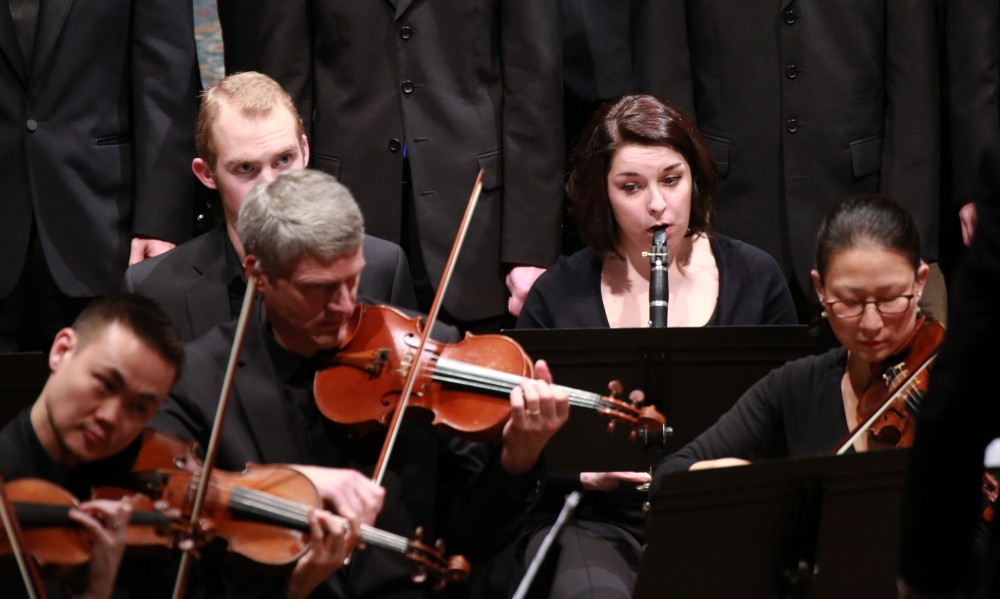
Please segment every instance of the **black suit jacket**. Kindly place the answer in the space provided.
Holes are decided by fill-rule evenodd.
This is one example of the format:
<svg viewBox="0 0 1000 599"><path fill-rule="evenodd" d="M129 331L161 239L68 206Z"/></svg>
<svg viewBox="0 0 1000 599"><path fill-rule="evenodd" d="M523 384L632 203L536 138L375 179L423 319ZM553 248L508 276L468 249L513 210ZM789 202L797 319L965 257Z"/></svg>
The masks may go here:
<svg viewBox="0 0 1000 599"><path fill-rule="evenodd" d="M497 539L513 533L521 515L536 497L541 469L518 478L506 475L499 464L497 447L441 436L417 410L409 410L384 476L385 504L375 524L378 528L410 538L418 526L423 526L427 539L445 538L448 552L464 554L473 564L496 548ZM283 384L276 373L272 345L259 312L249 322L217 455L217 468L240 472L248 462L259 464L309 464L356 469L370 476L385 433L365 435L332 424L325 428L330 452L315 460L304 443L307 436L287 405ZM228 322L188 345L188 359L184 374L152 421L152 426L207 446L236 325ZM428 586L415 586L410 580L412 564L378 549L370 548L355 555L350 566L333 577L314 596L329 597L434 597ZM279 596L283 580L259 571L221 572L206 564L209 579L222 575L225 596ZM327 400L361 402L361 397L353 396Z"/></svg>
<svg viewBox="0 0 1000 599"><path fill-rule="evenodd" d="M1000 403L994 393L982 390L982 376L996 367L996 341L1000 336L1000 314L995 307L1000 291L1000 140L993 142L984 155L975 194L978 221L973 240L953 280L948 332L938 354L926 398L922 400L904 494L900 567L902 575L913 589L929 593L947 593L967 584L973 561L974 536L983 501L982 479L984 450L990 441L1000 436ZM987 579L979 597L997 597L1000 592L1000 517L994 516L990 542L991 552L981 572Z"/></svg>
<svg viewBox="0 0 1000 599"><path fill-rule="evenodd" d="M226 270L225 250L226 234L225 227L218 227L164 254L142 262L129 268L125 273L124 291L141 293L155 299L177 325L186 341L199 337L216 325L232 320L228 283L231 275ZM402 249L395 244L375 237L366 236L363 243L363 252L366 262L359 286L359 295L378 303L385 303L404 308L416 309L416 301L408 263Z"/></svg>
<svg viewBox="0 0 1000 599"><path fill-rule="evenodd" d="M945 47L948 75L945 88L950 141L950 162L953 198L960 203L971 201L978 174L977 169L983 152L1000 134L1000 103L997 98L1000 91L1000 3L995 0L943 0L944 14Z"/></svg>
<svg viewBox="0 0 1000 599"><path fill-rule="evenodd" d="M810 296L815 237L826 210L851 194L880 191L894 197L908 208L920 224L926 257L936 259L938 233L940 132L936 0L741 0L733 3L710 0L638 0L635 39L638 89L671 100L696 119L719 165L720 183L715 224L719 231L769 251Z"/></svg>
<svg viewBox="0 0 1000 599"><path fill-rule="evenodd" d="M225 70L227 75L239 72L255 70L257 63L257 52L260 26L259 5L268 0L216 0L218 18L223 41Z"/></svg>
<svg viewBox="0 0 1000 599"><path fill-rule="evenodd" d="M492 0L291 0L265 3L261 13L260 70L278 80L295 99L309 133L312 166L335 175L352 190L365 215L367 229L376 236L398 242L407 223L401 193L404 145L410 161L419 244L432 282L440 280L479 168L485 171L483 191L442 307L455 318L466 321L498 316L506 312L505 264L549 265L559 255L564 155L560 39L557 5L552 1Z"/></svg>
<svg viewBox="0 0 1000 599"><path fill-rule="evenodd" d="M34 221L51 272L60 289L70 296L95 296L118 290L128 260L132 236L152 237L178 243L190 237L194 177L190 173L190 161L194 157L193 128L199 85L191 0L44 0L41 5L32 65L26 64L18 43L7 0L0 0L0 188L5 198L0 203L0 257L0 298L8 294L19 279Z"/></svg>

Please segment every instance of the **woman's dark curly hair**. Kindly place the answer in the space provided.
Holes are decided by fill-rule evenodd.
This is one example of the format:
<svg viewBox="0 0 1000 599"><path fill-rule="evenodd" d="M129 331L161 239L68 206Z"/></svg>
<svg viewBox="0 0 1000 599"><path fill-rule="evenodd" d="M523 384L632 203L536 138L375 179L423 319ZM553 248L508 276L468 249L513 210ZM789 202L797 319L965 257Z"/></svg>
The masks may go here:
<svg viewBox="0 0 1000 599"><path fill-rule="evenodd" d="M710 223L716 191L716 166L711 154L695 124L674 105L650 95L627 95L607 102L593 114L575 146L572 158L572 167L566 187L581 240L601 257L620 257L617 250L620 232L612 211L607 191L607 178L612 159L619 149L628 144L669 147L679 153L687 161L692 174L691 215L687 235L712 232Z"/></svg>

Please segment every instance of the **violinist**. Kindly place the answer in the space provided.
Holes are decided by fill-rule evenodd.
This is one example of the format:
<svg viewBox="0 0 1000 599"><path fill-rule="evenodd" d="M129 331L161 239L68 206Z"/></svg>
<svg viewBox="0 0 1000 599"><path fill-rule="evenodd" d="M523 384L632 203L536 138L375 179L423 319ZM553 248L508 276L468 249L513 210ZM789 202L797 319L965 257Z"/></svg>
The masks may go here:
<svg viewBox="0 0 1000 599"><path fill-rule="evenodd" d="M40 478L54 482L82 500L91 496L91 487L104 477L128 471L138 450L138 438L182 369L185 351L177 330L163 312L149 299L138 295L111 295L92 301L69 327L58 331L48 355L51 372L38 398L0 431L0 469L6 482L23 478ZM69 579L53 582L48 596L61 596L64 591L80 597L110 597L116 586L137 591L136 596L147 596L157 576L140 576L135 572L118 572L125 548L126 528L131 510L130 501L86 500L69 517L85 530L94 544L89 565ZM2 571L4 593L24 587L12 568L5 567Z"/></svg>
<svg viewBox="0 0 1000 599"><path fill-rule="evenodd" d="M217 325L237 318L246 285L242 264L244 251L236 232L236 219L240 206L251 189L258 183L273 181L282 171L304 169L310 161L309 146L300 117L290 96L271 78L256 72L244 72L228 76L203 94L195 129L195 139L198 156L192 162L192 171L205 186L218 191L224 220L221 225L165 254L126 269L123 290L143 293L154 298L178 326L185 341L190 341ZM406 256L398 245L376 237L364 236L363 252L367 266L359 287L359 294L378 302L387 302L400 307L416 308L416 298Z"/></svg>
<svg viewBox="0 0 1000 599"><path fill-rule="evenodd" d="M796 315L791 295L776 261L762 250L714 232L711 224L716 188L716 168L709 149L693 122L673 105L649 95L629 95L605 103L592 117L576 146L567 189L586 249L562 258L539 277L528 296L517 323L517 328L601 328L646 327L650 321L650 260L644 255L651 249L654 227L665 224L668 251L668 327L796 324ZM558 511L563 495L576 488L590 491L562 536L552 586L545 589L552 598L571 597L585 587L600 588L604 597L630 596L644 537L644 516L640 508L647 496L634 491L636 483L649 482L648 472L589 472L551 475L545 499L531 519L526 542L526 559L531 559Z"/></svg>
<svg viewBox="0 0 1000 599"><path fill-rule="evenodd" d="M294 464L318 483L321 493L338 511L349 510L380 529L410 537L421 527L425 540L444 539L448 552L464 554L474 566L500 545L538 493L542 467L540 457L543 446L568 416L568 399L544 380L526 380L510 392L510 416L498 443L473 442L439 433L419 411L407 412L380 487L370 479L386 433L357 429L326 420L319 412L313 390L314 375L348 337L365 260L361 250L364 218L348 190L331 176L309 169L283 172L273 182L257 185L240 208L236 229L246 252L245 267L259 271L256 287L260 299L249 322L218 451L218 468L240 471L247 462ZM205 445L208 439L235 330L231 324L218 327L188 346L190 366L154 420L156 426ZM434 593L428 585L418 585L409 579L413 568L396 556L369 549L354 554L349 565L323 583L313 596L347 597L426 597ZM207 595L281 596L281 581L258 569L248 573L230 562L209 572L214 578L203 590ZM548 380L547 367L539 362L536 373ZM346 393L335 401L360 402Z"/></svg>
<svg viewBox="0 0 1000 599"><path fill-rule="evenodd" d="M792 361L774 370L751 387L726 414L689 444L660 462L654 476L654 490L663 480L665 474L682 470L729 466L766 459L829 454L860 422L858 403L874 382L880 382L891 357L912 349L907 344L929 316L922 313L920 301L930 268L921 259L919 233L914 219L899 203L883 195L874 194L851 197L834 206L825 217L818 232L812 282L826 322L841 345L818 355ZM858 451L872 450L878 443L863 435L853 447Z"/></svg>

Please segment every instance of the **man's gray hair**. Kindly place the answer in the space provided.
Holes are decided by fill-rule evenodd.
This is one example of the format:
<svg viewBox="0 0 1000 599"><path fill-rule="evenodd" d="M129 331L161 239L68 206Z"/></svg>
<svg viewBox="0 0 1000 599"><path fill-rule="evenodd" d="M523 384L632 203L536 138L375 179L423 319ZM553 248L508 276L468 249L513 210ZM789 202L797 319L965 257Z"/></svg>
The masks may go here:
<svg viewBox="0 0 1000 599"><path fill-rule="evenodd" d="M286 274L296 260L308 254L326 261L355 252L361 247L364 233L363 216L350 191L332 176L318 170L304 169L285 171L272 182L258 184L249 194L240 209L237 220L237 234L247 253L255 255L263 272L272 277Z"/></svg>

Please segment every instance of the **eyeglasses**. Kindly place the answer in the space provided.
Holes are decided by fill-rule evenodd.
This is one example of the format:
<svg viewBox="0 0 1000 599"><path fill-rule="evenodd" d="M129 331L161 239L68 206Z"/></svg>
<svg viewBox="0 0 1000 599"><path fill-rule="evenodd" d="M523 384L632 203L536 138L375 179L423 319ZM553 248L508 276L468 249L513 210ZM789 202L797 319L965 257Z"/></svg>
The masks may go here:
<svg viewBox="0 0 1000 599"><path fill-rule="evenodd" d="M838 300L822 302L825 307L824 316L828 313L837 318L848 318L860 316L868 304L874 304L878 312L883 315L893 315L905 312L909 307L912 300L917 296L911 293L874 300Z"/></svg>

